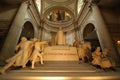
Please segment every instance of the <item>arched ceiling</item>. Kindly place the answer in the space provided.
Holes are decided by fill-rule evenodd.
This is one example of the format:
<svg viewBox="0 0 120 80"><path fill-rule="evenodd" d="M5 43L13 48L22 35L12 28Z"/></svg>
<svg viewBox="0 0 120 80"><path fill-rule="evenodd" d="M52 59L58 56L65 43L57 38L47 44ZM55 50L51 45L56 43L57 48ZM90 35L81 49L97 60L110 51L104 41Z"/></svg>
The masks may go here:
<svg viewBox="0 0 120 80"><path fill-rule="evenodd" d="M44 25L45 29L51 30L50 29L54 31L56 28L54 27L59 27L60 26L65 28L63 29L67 29L64 27L68 27L66 28L70 30L71 29L72 29L74 28L70 26L73 25L74 20L73 22L74 19L77 15L77 5L76 7L77 3L77 0L40 0L42 1L41 6L41 14L44 21L46 25L45 27ZM47 15L45 14L49 14L51 11L52 10L58 11L56 10L64 11L68 13L69 13L72 18L70 21L66 22L60 22L60 23L55 21L55 22L48 21L46 18Z"/></svg>
<svg viewBox="0 0 120 80"><path fill-rule="evenodd" d="M47 27L45 28L49 30L53 30L53 31L57 29L54 27L59 27L60 26L64 27L65 30L64 31L66 30L67 32L67 29L71 30L75 28L73 28L74 26L74 18L76 18L77 14L77 4L78 0L40 0L42 1L41 12L42 15L44 20L45 20L46 23L44 24L48 25L44 27ZM61 8L61 6L64 10L64 7L67 11L67 8L69 12L70 11L73 17L73 22L71 19L71 22L69 22L65 24L66 23L59 25L59 24L55 22L54 25L52 22L46 21L45 17L43 16L47 16L45 15L47 11L48 12L52 9L56 8L57 7ZM120 4L120 0L92 0L95 1L99 1L98 5L101 7L105 8L109 8L118 7Z"/></svg>
<svg viewBox="0 0 120 80"><path fill-rule="evenodd" d="M64 9L68 11L69 11L72 16L72 18L73 18L76 18L77 14L77 4L78 0L41 0L41 14L40 15L42 16L42 20L45 20L45 15L47 11L48 13L51 9L58 8ZM56 28L54 27L63 26L65 30L68 29L70 30L73 29L74 24L72 23L74 23L74 19L73 20L73 22L71 19L71 22L62 24L61 25L59 24L58 26L58 23L53 24L55 25L52 24L48 21L44 21L46 26L46 29L51 30L56 30ZM110 8L119 7L120 3L120 0L100 0L99 1L98 5L101 7L106 8ZM25 0L0 0L0 6L1 4L5 4L14 5L19 4L23 1L27 1ZM92 0L94 1L98 1L98 0Z"/></svg>

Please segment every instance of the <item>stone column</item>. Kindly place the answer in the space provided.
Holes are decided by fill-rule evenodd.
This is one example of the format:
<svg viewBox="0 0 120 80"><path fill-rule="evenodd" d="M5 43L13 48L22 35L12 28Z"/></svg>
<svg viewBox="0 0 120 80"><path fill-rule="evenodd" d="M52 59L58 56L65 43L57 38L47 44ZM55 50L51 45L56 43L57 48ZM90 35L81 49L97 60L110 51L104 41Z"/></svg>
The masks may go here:
<svg viewBox="0 0 120 80"><path fill-rule="evenodd" d="M113 58L117 63L118 61L119 63L120 59L119 53L118 55L116 48L115 50L115 45L114 45L111 37L109 33L106 25L103 18L97 5L94 4L92 7L93 13L92 17L93 16L94 17L96 29L96 33L97 33L100 44L102 48L103 51L104 48L108 48L109 50L109 54L108 55Z"/></svg>
<svg viewBox="0 0 120 80"><path fill-rule="evenodd" d="M51 46L53 46L55 45L55 39L56 35L55 32L50 32L51 36L51 44L50 42Z"/></svg>
<svg viewBox="0 0 120 80"><path fill-rule="evenodd" d="M25 14L27 10L28 3L27 2L23 2L19 8L19 9L17 13L11 26L9 30L8 34L6 38L3 46L1 51L1 55L3 59L2 58L3 61L8 58L12 56L13 55L14 55L15 48L19 39L21 33L24 23Z"/></svg>
<svg viewBox="0 0 120 80"><path fill-rule="evenodd" d="M41 25L40 30L40 34L39 38L40 36L40 41L44 40L43 39L43 35L44 31L43 32L44 28L43 29L44 25L44 21L43 19L40 21Z"/></svg>
<svg viewBox="0 0 120 80"><path fill-rule="evenodd" d="M41 30L41 26L39 26L38 29L38 33L36 37L38 40L39 42L40 40Z"/></svg>
<svg viewBox="0 0 120 80"><path fill-rule="evenodd" d="M74 39L75 37L79 40L77 41L80 41L80 36L78 36L79 34L78 22L77 20L74 24L74 28L75 34Z"/></svg>

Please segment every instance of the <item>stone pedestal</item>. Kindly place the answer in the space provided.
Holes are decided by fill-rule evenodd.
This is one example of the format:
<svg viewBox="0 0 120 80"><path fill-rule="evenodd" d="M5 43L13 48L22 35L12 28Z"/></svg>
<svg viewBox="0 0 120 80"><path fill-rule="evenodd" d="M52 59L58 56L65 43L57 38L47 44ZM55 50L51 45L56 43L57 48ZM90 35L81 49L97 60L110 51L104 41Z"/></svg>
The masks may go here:
<svg viewBox="0 0 120 80"><path fill-rule="evenodd" d="M43 57L44 61L78 61L78 58L77 51L76 47L62 46L51 46L49 47L48 47L44 49L44 53Z"/></svg>

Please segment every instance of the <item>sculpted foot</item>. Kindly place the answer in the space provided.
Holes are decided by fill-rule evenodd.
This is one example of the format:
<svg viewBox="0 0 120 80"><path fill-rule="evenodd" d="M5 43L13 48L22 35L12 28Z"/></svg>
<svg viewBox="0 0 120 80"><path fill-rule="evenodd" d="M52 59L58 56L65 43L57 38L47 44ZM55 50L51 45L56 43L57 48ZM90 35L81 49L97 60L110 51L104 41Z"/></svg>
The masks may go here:
<svg viewBox="0 0 120 80"><path fill-rule="evenodd" d="M1 75L2 74L5 74L5 70L0 70Z"/></svg>

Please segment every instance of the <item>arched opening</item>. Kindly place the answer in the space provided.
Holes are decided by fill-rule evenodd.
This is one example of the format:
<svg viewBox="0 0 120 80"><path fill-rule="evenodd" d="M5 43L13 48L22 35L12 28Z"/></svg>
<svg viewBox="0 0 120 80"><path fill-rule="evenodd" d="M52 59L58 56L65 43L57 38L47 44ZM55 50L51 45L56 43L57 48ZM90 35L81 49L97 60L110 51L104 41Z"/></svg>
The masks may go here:
<svg viewBox="0 0 120 80"><path fill-rule="evenodd" d="M34 36L34 29L32 24L28 21L24 24L24 25L22 30L20 38L24 36L25 37L28 39L35 37Z"/></svg>
<svg viewBox="0 0 120 80"><path fill-rule="evenodd" d="M94 25L92 23L88 23L90 24L87 24L83 32L83 37L84 41L88 41L91 42L92 47L92 51L94 51L98 45L99 47L100 45L96 31Z"/></svg>

